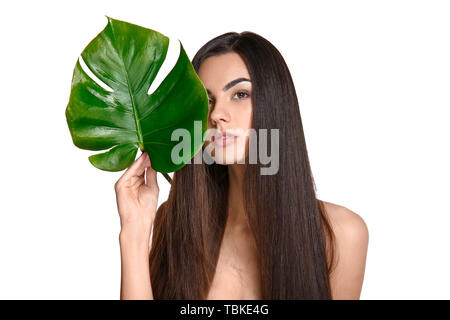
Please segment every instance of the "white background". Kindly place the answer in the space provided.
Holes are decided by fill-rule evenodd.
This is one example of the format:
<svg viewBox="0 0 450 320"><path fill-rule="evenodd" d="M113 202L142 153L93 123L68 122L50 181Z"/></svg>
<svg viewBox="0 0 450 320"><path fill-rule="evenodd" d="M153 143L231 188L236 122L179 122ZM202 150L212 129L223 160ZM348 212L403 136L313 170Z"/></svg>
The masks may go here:
<svg viewBox="0 0 450 320"><path fill-rule="evenodd" d="M449 139L450 97L450 3L446 1L204 1L79 1L4 1L0 3L1 179L0 224L0 299L118 299L120 286L119 218L115 201L114 184L123 172L109 173L94 168L86 157L97 152L78 149L73 145L65 117L73 71L77 58L84 48L107 24L106 15L172 35L181 40L190 59L206 41L228 31L253 31L271 41L283 55L295 81L310 159L320 199L343 205L360 215L368 226L370 236L366 272L361 299L449 299L450 271ZM160 203L167 198L169 184L159 175Z"/></svg>

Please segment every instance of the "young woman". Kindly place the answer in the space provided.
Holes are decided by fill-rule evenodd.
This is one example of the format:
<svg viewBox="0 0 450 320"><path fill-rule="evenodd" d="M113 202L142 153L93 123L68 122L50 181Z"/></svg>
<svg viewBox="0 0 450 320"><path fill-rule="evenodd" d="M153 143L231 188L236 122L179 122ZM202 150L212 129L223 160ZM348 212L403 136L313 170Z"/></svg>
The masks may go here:
<svg viewBox="0 0 450 320"><path fill-rule="evenodd" d="M174 174L168 199L157 209L159 187L148 155L145 151L126 171L115 184L118 209L121 223L120 242L122 270L121 287L121 299L359 299L363 281L368 240L368 230L362 218L347 208L317 199L307 151L296 93L287 65L279 52L269 41L252 32L222 34L206 43L195 56L192 63L209 94L210 106L208 126L232 137L226 139L219 135L204 144L215 143L214 163L188 164ZM252 129L279 129L279 162L276 174L260 174L263 164L247 162L249 154L249 136L242 134L242 130Z"/></svg>

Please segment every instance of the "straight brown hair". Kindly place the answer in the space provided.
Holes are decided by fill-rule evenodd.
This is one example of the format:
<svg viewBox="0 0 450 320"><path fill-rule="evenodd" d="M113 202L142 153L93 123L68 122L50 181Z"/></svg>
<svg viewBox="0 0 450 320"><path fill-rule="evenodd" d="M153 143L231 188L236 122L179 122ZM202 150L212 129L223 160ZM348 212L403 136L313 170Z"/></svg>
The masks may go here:
<svg viewBox="0 0 450 320"><path fill-rule="evenodd" d="M279 171L273 175L260 175L261 164L244 164L244 195L245 211L257 246L258 262L263 299L332 299L329 279L334 259L334 236L322 201L316 198L316 189L310 166L296 92L288 67L278 50L266 39L252 32L245 31L240 33L230 32L219 36L206 43L193 58L192 63L197 73L202 62L208 57L231 52L239 54L246 63L252 81L253 129L279 129ZM208 165L204 161L200 164L188 164L174 173L168 199L158 209L154 223L150 259L150 271L154 299L206 299L214 276L227 218L227 205L229 183L227 166L215 163Z"/></svg>

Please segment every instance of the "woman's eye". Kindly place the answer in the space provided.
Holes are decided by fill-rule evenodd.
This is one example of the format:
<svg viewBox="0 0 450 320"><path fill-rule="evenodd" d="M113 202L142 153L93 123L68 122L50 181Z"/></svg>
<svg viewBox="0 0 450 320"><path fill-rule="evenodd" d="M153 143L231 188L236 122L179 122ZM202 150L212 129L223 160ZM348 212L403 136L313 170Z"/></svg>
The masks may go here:
<svg viewBox="0 0 450 320"><path fill-rule="evenodd" d="M247 97L249 96L248 93L247 93L243 91L238 91L240 92L236 92L234 96L233 97L239 96L238 97L238 99L242 99Z"/></svg>

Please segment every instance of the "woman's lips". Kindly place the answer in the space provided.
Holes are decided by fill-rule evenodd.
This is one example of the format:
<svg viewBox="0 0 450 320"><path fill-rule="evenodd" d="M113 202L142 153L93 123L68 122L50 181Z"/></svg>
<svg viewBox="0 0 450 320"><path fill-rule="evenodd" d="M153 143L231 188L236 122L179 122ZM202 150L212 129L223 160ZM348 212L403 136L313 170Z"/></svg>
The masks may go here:
<svg viewBox="0 0 450 320"><path fill-rule="evenodd" d="M213 137L213 141L215 145L221 146L225 146L232 143L236 140L237 136L231 135L227 136L218 136L220 137L215 136Z"/></svg>

